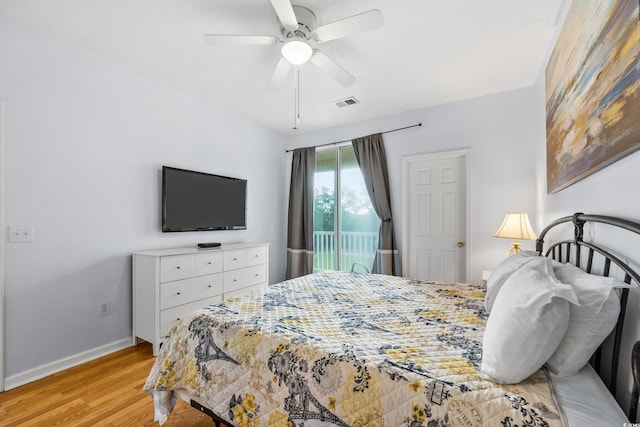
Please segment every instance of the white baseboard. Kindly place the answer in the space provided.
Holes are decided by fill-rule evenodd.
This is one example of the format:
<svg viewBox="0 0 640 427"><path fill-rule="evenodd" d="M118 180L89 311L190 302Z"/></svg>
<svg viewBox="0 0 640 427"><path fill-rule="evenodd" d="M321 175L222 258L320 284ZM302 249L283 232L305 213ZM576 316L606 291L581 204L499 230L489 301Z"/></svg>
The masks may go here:
<svg viewBox="0 0 640 427"><path fill-rule="evenodd" d="M5 378L4 386L6 391L64 370L98 358L129 347L133 344L130 337L125 339L119 340L106 345L55 361Z"/></svg>

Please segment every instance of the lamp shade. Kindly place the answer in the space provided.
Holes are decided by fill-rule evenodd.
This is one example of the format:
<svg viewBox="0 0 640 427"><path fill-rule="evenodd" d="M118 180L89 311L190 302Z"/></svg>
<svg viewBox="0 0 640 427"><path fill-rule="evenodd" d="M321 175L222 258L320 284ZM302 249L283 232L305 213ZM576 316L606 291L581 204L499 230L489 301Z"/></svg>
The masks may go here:
<svg viewBox="0 0 640 427"><path fill-rule="evenodd" d="M533 240L537 239L537 235L533 230L530 223L529 218L527 213L507 213L501 226L493 236L496 237L508 238L526 240Z"/></svg>
<svg viewBox="0 0 640 427"><path fill-rule="evenodd" d="M304 63L312 56L313 50L309 44L302 40L295 39L286 42L282 47L281 52L285 59L294 65L300 65Z"/></svg>

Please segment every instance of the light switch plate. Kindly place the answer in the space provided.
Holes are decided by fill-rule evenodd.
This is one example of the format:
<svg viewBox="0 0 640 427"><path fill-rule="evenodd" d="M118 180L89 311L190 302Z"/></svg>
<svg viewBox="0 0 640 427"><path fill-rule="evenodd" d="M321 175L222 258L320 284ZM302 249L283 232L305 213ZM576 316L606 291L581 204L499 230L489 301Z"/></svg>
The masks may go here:
<svg viewBox="0 0 640 427"><path fill-rule="evenodd" d="M29 243L34 242L34 226L10 226L8 234L9 243Z"/></svg>

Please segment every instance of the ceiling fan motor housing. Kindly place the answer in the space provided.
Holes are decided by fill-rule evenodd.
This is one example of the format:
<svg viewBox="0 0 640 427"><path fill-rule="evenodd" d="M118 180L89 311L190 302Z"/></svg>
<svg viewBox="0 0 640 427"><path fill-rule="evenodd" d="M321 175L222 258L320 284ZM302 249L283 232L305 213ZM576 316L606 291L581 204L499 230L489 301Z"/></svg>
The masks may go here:
<svg viewBox="0 0 640 427"><path fill-rule="evenodd" d="M294 12L298 22L298 29L293 30L282 27L281 32L285 40L294 39L310 40L316 27L316 18L314 13L309 9L303 6L293 5Z"/></svg>

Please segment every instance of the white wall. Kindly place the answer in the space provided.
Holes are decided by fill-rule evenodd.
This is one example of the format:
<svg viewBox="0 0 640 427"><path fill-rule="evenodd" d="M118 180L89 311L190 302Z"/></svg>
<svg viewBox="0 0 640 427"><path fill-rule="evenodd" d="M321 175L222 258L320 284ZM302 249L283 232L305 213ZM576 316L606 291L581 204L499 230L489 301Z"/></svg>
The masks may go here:
<svg viewBox="0 0 640 427"><path fill-rule="evenodd" d="M491 237L501 224L506 211L525 211L533 214L534 204L533 119L535 114L534 91L530 88L513 91L419 110L353 125L292 137L289 142L288 148L325 144L419 123L421 127L385 134L384 138L388 162L395 229L400 250L402 246L402 157L410 155L471 148L471 230L468 248L471 259L470 281L477 282L481 280L482 270L489 270L504 257L511 246L511 241ZM524 249L534 249L534 242L523 242ZM352 108L367 108L361 104Z"/></svg>
<svg viewBox="0 0 640 427"><path fill-rule="evenodd" d="M6 224L35 226L35 243L6 244L5 333L5 363L7 382L44 365L131 337L131 251L193 245L202 241L271 241L270 282L284 279L285 217L285 162L283 137L71 46L13 22L0 18L0 98L6 99ZM248 179L248 230L242 231L161 234L160 229L160 169L163 164ZM99 317L99 303L110 300L113 314Z"/></svg>

